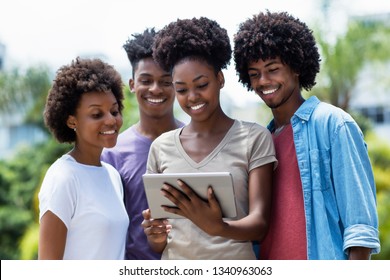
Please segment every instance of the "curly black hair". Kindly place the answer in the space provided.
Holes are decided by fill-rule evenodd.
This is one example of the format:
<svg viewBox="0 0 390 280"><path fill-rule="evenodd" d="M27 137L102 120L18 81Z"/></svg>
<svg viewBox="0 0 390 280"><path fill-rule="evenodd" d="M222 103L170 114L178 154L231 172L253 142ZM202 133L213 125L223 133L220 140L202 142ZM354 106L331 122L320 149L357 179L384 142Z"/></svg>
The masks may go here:
<svg viewBox="0 0 390 280"><path fill-rule="evenodd" d="M120 74L115 70L113 66L107 64L99 59L82 59L78 57L69 64L60 67L54 80L51 88L47 97L44 113L44 120L46 125L59 143L70 143L75 142L76 138L75 132L67 126L68 117L75 114L77 108L83 93L93 92L91 91L104 92L111 91L118 103L119 111L122 112L123 106L123 83Z"/></svg>
<svg viewBox="0 0 390 280"><path fill-rule="evenodd" d="M138 65L139 61L146 58L152 57L153 52L152 47L156 33L155 28L148 29L147 27L142 34L131 34L135 38L131 39L129 38L123 46L127 54L127 56L132 67L132 75L134 79L134 74L135 70Z"/></svg>
<svg viewBox="0 0 390 280"><path fill-rule="evenodd" d="M174 65L184 59L189 58L197 60L203 60L213 67L216 72L226 68L230 62L232 51L229 38L226 29L222 28L216 21L204 17L188 19L180 19L167 25L157 33L153 47L153 56L156 62L164 69L171 73Z"/></svg>
<svg viewBox="0 0 390 280"><path fill-rule="evenodd" d="M309 90L316 84L315 80L316 76L320 69L320 57L312 31L304 23L285 12L275 13L268 11L254 16L239 25L239 30L234 36L234 58L236 71L239 76L239 80L248 90L252 90L248 73L248 64L251 62L279 57L283 63L289 66L295 72L299 74L300 87Z"/></svg>

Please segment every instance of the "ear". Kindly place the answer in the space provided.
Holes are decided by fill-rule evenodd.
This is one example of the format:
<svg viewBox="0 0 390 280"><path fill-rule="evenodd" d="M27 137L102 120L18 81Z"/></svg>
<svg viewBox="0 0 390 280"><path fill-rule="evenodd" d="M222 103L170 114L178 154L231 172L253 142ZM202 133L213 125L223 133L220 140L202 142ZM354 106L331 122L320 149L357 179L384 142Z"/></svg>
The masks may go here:
<svg viewBox="0 0 390 280"><path fill-rule="evenodd" d="M222 89L224 86L225 81L223 72L221 71L219 71L217 75L217 77L219 81L220 85L220 89Z"/></svg>
<svg viewBox="0 0 390 280"><path fill-rule="evenodd" d="M75 117L76 116L70 115L69 114L67 121L67 125L70 129L74 130L76 127L77 121Z"/></svg>
<svg viewBox="0 0 390 280"><path fill-rule="evenodd" d="M135 84L134 80L133 79L129 79L129 87L131 92L134 92L135 88L134 84Z"/></svg>

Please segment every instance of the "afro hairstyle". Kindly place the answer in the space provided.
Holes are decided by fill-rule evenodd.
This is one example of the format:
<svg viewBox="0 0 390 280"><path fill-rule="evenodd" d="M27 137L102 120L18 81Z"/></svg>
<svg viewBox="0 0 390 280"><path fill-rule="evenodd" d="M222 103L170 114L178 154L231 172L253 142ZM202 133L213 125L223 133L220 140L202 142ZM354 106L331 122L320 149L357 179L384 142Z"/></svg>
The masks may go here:
<svg viewBox="0 0 390 280"><path fill-rule="evenodd" d="M238 32L234 35L234 58L236 71L239 77L239 81L249 90L252 90L248 73L248 63L260 60L272 59L278 57L295 72L299 74L300 87L309 90L315 85L315 79L320 67L320 57L312 31L304 23L285 12L275 13L269 11L260 13L240 24Z"/></svg>
<svg viewBox="0 0 390 280"><path fill-rule="evenodd" d="M122 112L123 106L123 84L120 74L110 65L98 59L82 59L78 57L69 64L60 67L49 91L46 102L44 112L44 122L58 142L63 143L73 143L76 139L75 132L67 126L67 120L70 115L74 115L79 104L81 98L84 93L93 92L106 92L111 91L118 103L119 111Z"/></svg>
<svg viewBox="0 0 390 280"><path fill-rule="evenodd" d="M167 25L157 33L153 47L153 56L156 62L166 71L171 72L174 66L183 59L189 58L197 60L203 60L213 67L216 73L225 68L230 62L232 51L229 38L226 29L222 28L216 21L203 17L198 18L184 19L180 19Z"/></svg>

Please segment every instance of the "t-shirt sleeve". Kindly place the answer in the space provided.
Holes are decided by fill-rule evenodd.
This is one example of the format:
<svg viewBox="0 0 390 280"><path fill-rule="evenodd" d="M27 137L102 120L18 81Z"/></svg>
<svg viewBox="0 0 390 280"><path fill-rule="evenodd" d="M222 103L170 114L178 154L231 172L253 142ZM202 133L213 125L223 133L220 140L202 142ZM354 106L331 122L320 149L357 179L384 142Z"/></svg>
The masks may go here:
<svg viewBox="0 0 390 280"><path fill-rule="evenodd" d="M39 204L40 214L39 218L41 219L44 214L48 211L50 211L60 218L68 229L75 211L77 202L76 181L70 172L64 170L60 170L59 166L52 167L48 171L43 181L39 194Z"/></svg>
<svg viewBox="0 0 390 280"><path fill-rule="evenodd" d="M159 173L158 168L158 157L159 145L159 141L157 140L155 140L151 145L148 156L146 169L146 173Z"/></svg>
<svg viewBox="0 0 390 280"><path fill-rule="evenodd" d="M269 163L274 163L274 169L276 168L277 162L275 150L271 134L267 129L257 124L253 124L250 130L249 135L248 143L249 147L248 147L250 163L249 161L249 171L253 169Z"/></svg>

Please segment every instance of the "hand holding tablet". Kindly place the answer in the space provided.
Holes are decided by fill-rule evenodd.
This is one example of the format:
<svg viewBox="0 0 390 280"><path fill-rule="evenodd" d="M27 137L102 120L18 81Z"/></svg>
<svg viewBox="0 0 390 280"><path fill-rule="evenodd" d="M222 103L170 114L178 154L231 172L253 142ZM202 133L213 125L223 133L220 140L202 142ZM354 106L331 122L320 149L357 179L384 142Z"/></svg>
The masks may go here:
<svg viewBox="0 0 390 280"><path fill-rule="evenodd" d="M161 206L163 205L175 207L175 205L161 193L164 182L182 192L182 189L178 186L177 181L179 179L185 183L201 198L207 200L207 190L210 185L213 189L214 193L220 205L222 212L223 218L233 218L237 216L237 211L235 201L232 175L228 172L209 172L205 173L170 173L148 174L144 174L143 178L146 195L153 219L168 218L183 218L185 217L165 211Z"/></svg>

